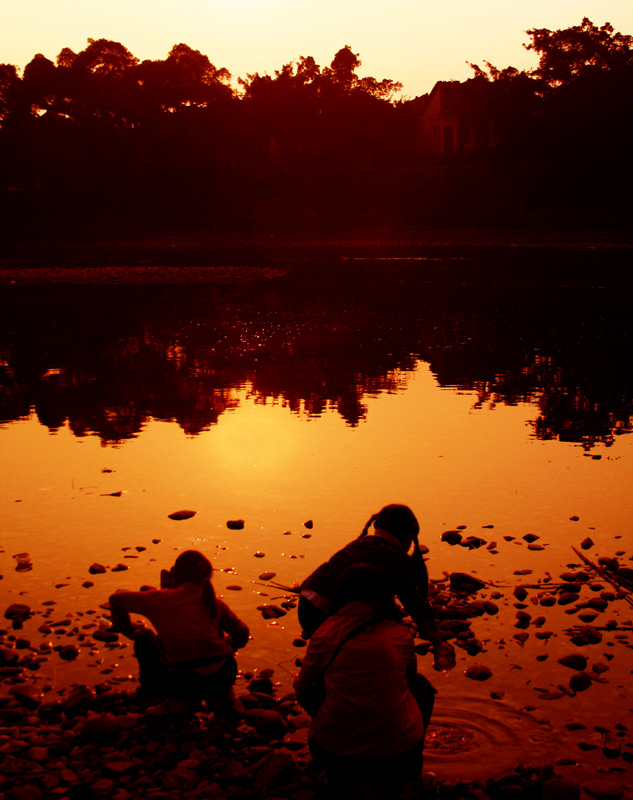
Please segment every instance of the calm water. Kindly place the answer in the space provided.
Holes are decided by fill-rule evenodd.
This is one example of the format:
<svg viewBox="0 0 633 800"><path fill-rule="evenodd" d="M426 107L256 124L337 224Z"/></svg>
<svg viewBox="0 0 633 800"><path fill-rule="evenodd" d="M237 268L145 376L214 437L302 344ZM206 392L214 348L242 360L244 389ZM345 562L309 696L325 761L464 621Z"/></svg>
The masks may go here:
<svg viewBox="0 0 633 800"><path fill-rule="evenodd" d="M275 621L265 620L257 607L284 599L284 592L262 585L260 574L273 571L277 582L290 587L361 530L367 518L387 502L409 503L420 519L431 578L440 581L448 571L472 571L502 594L500 614L472 624L487 648L475 660L493 668L493 679L481 685L462 674L473 659L463 654L448 678L439 677L438 725L468 725L463 753L432 751L426 764L454 775L492 769L480 759L503 741L507 758L546 760L552 745L585 763L571 772L578 780L597 769L615 770L600 751L583 753L561 728L566 719L589 718L584 737L601 739L592 726L624 724L632 731L631 652L626 632L590 655L614 654L605 684L595 684L582 697L543 701L534 692L569 680L555 658L574 649L563 632L573 623L560 605L546 611L553 638L516 642L513 587L520 582L536 584L580 562L571 549L589 535L595 543L590 558L617 555L629 567L632 548L633 489L633 340L629 297L605 287L528 281L465 282L450 264L431 275L421 263L348 263L345 270L304 268L298 274L237 286L96 286L4 287L0 309L1 423L0 567L3 610L11 602L28 603L36 613L21 633L33 643L77 641L38 633L42 621L70 619L79 632L101 622L109 592L158 582L158 574L182 548L201 548L214 562L216 588L251 627L253 639L238 658L244 671L275 666L281 692L288 689L299 649L292 644L300 632L294 611ZM121 678L136 672L128 649L83 650L71 665L52 655L37 674L42 686ZM441 532L461 525L491 546L470 550L441 542ZM607 613L622 628L631 627L633 608L622 599L610 604ZM197 512L190 520L174 521L167 515L182 508ZM626 763L618 758L614 781L626 783ZM542 551L528 550L523 535L539 536ZM226 520L244 518L244 531L227 530ZM105 575L88 574L93 561L109 567Z"/></svg>

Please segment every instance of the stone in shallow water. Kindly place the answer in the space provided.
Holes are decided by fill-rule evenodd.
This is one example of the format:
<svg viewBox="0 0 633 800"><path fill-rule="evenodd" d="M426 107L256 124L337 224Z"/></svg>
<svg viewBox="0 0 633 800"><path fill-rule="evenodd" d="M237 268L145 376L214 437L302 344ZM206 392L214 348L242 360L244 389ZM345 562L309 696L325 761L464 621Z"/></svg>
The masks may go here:
<svg viewBox="0 0 633 800"><path fill-rule="evenodd" d="M465 670L465 674L468 678L479 681L483 681L489 679L493 674L490 668L484 665L472 664Z"/></svg>
<svg viewBox="0 0 633 800"><path fill-rule="evenodd" d="M584 670L587 665L587 658L583 655L579 653L574 653L558 658L558 663L559 663L571 669L578 670Z"/></svg>
<svg viewBox="0 0 633 800"><path fill-rule="evenodd" d="M167 516L171 519L176 520L184 520L189 519L196 515L197 512L192 510L180 510L171 513Z"/></svg>
<svg viewBox="0 0 633 800"><path fill-rule="evenodd" d="M286 615L287 612L282 608L276 605L270 605L258 606L258 610L260 610L264 619L272 619L281 617Z"/></svg>
<svg viewBox="0 0 633 800"><path fill-rule="evenodd" d="M265 572L259 575L259 580L266 581L272 580L276 575L276 572Z"/></svg>
<svg viewBox="0 0 633 800"><path fill-rule="evenodd" d="M578 800L581 791L580 787L575 781L557 776L555 776L544 783L542 789L542 800Z"/></svg>
<svg viewBox="0 0 633 800"><path fill-rule="evenodd" d="M623 796L623 790L614 783L606 780L594 780L583 785L584 790L590 795L598 800L620 800Z"/></svg>
<svg viewBox="0 0 633 800"><path fill-rule="evenodd" d="M235 519L233 520L228 520L226 523L227 528L231 530L242 530L245 525L245 521L242 519Z"/></svg>
<svg viewBox="0 0 633 800"><path fill-rule="evenodd" d="M66 661L71 661L77 658L79 654L79 649L73 645L69 645L64 647L59 651L59 657Z"/></svg>
<svg viewBox="0 0 633 800"><path fill-rule="evenodd" d="M573 691L577 692L584 691L590 687L592 683L591 677L585 672L579 672L571 677L569 684Z"/></svg>
<svg viewBox="0 0 633 800"><path fill-rule="evenodd" d="M31 613L31 609L28 605L19 603L13 603L5 610L4 617L7 619L19 619L23 620L29 617Z"/></svg>

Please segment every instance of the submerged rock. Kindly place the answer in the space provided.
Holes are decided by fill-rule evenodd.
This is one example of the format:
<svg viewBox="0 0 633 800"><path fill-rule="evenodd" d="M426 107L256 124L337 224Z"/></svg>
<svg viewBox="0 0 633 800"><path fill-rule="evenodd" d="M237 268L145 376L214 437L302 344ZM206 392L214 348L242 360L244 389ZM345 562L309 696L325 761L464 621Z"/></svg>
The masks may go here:
<svg viewBox="0 0 633 800"><path fill-rule="evenodd" d="M623 790L611 781L603 780L594 780L583 785L584 790L592 797L597 798L597 800L620 800L623 796Z"/></svg>
<svg viewBox="0 0 633 800"><path fill-rule="evenodd" d="M489 679L493 674L490 668L484 665L472 664L465 671L465 676L473 680L482 681Z"/></svg>

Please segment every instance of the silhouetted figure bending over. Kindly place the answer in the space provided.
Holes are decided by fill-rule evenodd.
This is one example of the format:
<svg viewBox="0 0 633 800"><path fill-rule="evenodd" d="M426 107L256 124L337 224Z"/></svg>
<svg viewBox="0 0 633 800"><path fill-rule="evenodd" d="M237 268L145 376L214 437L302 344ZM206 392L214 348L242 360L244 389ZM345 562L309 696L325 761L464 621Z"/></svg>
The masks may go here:
<svg viewBox="0 0 633 800"><path fill-rule="evenodd" d="M161 572L161 588L144 591L118 591L109 597L113 629L134 639L134 651L139 663L141 687L149 697L179 697L192 702L215 699L228 700L237 674L237 666L234 656L235 649L246 646L249 636L248 627L215 594L211 581L212 567L210 562L201 552L190 550L180 554L171 570ZM148 619L156 629L156 634L141 625L132 625L129 613L140 614Z"/></svg>
<svg viewBox="0 0 633 800"><path fill-rule="evenodd" d="M387 581L392 593L396 595L415 624L420 635L430 640L435 648L439 641L428 599L428 573L418 543L419 524L411 509L406 505L392 504L385 507L369 519L360 536L340 550L305 579L301 585L298 612L299 621L306 636L310 637L328 617L331 611L337 584L343 572L352 565L363 563L373 566ZM409 557L408 552L413 543L414 549ZM369 529L373 522L374 532L370 534Z"/></svg>
<svg viewBox="0 0 633 800"><path fill-rule="evenodd" d="M371 565L356 565L345 570L340 581L330 615L315 632L310 641L298 676L294 684L298 701L312 716L309 732L309 745L315 763L325 771L330 786L339 797L367 797L366 790L371 789L371 796L393 800L414 789L416 780L421 774L425 728L422 713L409 686L418 668L411 627L402 623L387 578Z"/></svg>

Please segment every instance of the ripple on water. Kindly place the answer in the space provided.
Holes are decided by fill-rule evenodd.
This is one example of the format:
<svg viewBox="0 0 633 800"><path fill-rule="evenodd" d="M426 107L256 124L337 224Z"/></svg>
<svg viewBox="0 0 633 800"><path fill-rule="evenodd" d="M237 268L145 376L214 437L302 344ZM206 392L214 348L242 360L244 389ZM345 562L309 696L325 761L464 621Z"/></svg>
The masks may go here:
<svg viewBox="0 0 633 800"><path fill-rule="evenodd" d="M520 764L545 763L551 761L551 747L554 742L559 747L566 737L564 733L555 731L549 723L540 722L530 713L513 708L501 701L464 695L437 698L432 720L426 735L424 763L425 769L436 773L440 778L452 781L484 780L489 777L497 778L512 771Z"/></svg>

